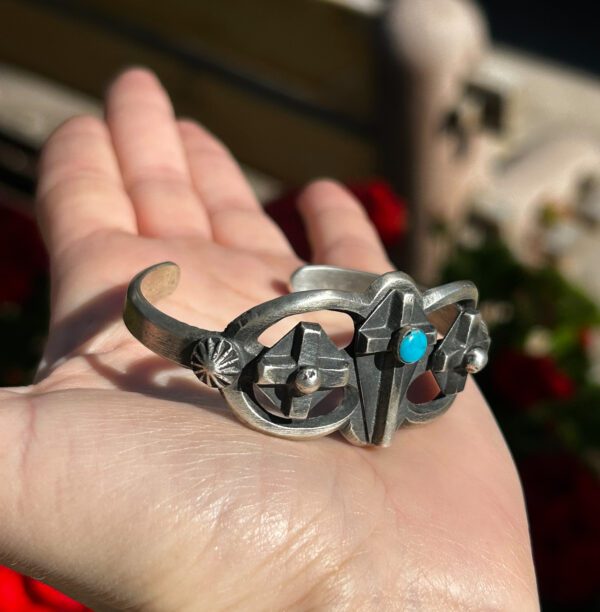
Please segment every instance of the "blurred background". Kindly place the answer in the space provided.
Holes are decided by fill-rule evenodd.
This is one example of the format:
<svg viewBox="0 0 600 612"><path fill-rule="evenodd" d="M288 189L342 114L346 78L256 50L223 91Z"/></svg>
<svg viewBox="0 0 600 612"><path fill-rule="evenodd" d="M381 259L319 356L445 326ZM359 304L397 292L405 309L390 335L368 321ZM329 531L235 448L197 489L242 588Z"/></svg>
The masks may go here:
<svg viewBox="0 0 600 612"><path fill-rule="evenodd" d="M425 284L460 278L472 279L480 288L483 312L494 337L489 367L478 377L515 458L524 485L543 611L600 610L600 271L600 40L592 2L425 0L235 0L153 3L136 0L1 0L0 13L0 385L18 385L30 382L44 342L48 313L47 258L33 222L36 159L47 135L71 114L101 114L102 91L117 71L136 63L155 69L172 96L178 113L198 119L230 145L270 214L283 226L301 256L311 255L293 203L296 190L309 179L328 175L345 182L362 201L397 265ZM80 605L40 583L0 567L0 612L84 609Z"/></svg>

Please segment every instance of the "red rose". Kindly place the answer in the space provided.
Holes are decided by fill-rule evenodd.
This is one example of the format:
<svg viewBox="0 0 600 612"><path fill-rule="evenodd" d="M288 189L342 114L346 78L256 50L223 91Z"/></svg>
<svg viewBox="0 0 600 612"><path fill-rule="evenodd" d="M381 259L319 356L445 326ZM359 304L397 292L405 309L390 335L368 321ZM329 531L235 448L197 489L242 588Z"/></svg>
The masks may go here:
<svg viewBox="0 0 600 612"><path fill-rule="evenodd" d="M41 582L30 578L24 577L25 588L32 602L39 602L39 604L46 606L46 609L58 612L84 612L89 609L53 588Z"/></svg>
<svg viewBox="0 0 600 612"><path fill-rule="evenodd" d="M8 303L21 304L33 293L35 280L47 270L47 260L44 247L40 238L35 222L24 214L12 209L0 206L0 280L0 303Z"/></svg>
<svg viewBox="0 0 600 612"><path fill-rule="evenodd" d="M388 184L380 180L372 180L367 182L348 185L348 189L359 199L377 230L384 244L389 247L397 243L405 233L407 220L407 207L405 202L393 192ZM266 211L282 229L297 254L305 260L309 260L311 253L302 220L296 208L296 202L299 191L294 190L269 203L265 207Z"/></svg>
<svg viewBox="0 0 600 612"><path fill-rule="evenodd" d="M519 469L523 483L529 516L533 550L541 597L544 603L573 607L591 604L592 600L600 595L600 582L598 575L600 560L600 486L596 476L591 470L574 456L559 452L532 456L519 463Z"/></svg>
<svg viewBox="0 0 600 612"><path fill-rule="evenodd" d="M520 408L528 408L543 401L571 398L575 391L575 384L557 365L551 358L529 356L513 350L506 350L496 355L492 362L492 383L496 392L508 400L511 404Z"/></svg>
<svg viewBox="0 0 600 612"><path fill-rule="evenodd" d="M390 247L397 244L406 232L408 212L406 202L393 192L388 183L380 180L374 180L367 182L348 185L349 190L359 199L364 206L366 211L377 230L385 246Z"/></svg>
<svg viewBox="0 0 600 612"><path fill-rule="evenodd" d="M0 612L87 612L87 608L45 584L24 576L8 568L0 566Z"/></svg>

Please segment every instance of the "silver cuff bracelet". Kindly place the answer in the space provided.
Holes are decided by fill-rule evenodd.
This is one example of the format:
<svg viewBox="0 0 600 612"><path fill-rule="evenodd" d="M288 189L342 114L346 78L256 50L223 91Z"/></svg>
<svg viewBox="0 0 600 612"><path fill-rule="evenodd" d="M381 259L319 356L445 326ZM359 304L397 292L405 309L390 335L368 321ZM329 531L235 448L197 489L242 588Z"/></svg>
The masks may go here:
<svg viewBox="0 0 600 612"><path fill-rule="evenodd" d="M179 281L179 267L166 261L140 272L129 284L123 320L134 337L155 353L192 370L203 384L218 388L239 419L256 430L281 437L308 439L323 436L338 430L353 444L389 446L395 431L405 423L424 423L443 413L465 386L467 375L481 370L486 363L491 338L477 308L478 291L472 282L460 281L423 291L403 272L390 272L382 276L329 266L311 265L298 269L291 278L292 293L255 306L232 321L223 331L207 331L181 322L159 311L153 304L174 291ZM347 347L339 349L319 324L302 321L270 348L259 343L260 334L285 317L323 310L344 312L354 321L354 336ZM429 370L440 390L435 398L420 404L410 400L409 390L414 381Z"/></svg>

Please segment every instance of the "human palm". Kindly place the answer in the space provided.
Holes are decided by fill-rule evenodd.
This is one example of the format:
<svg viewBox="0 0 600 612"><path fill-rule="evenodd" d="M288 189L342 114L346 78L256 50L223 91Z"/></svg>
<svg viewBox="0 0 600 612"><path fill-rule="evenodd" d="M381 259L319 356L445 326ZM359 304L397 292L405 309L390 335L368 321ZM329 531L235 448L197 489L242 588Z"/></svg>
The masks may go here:
<svg viewBox="0 0 600 612"><path fill-rule="evenodd" d="M36 384L0 393L0 560L55 585L99 610L309 610L482 609L529 610L537 607L527 527L519 481L504 441L481 395L472 381L448 413L427 426L403 428L387 450L352 447L338 435L307 442L282 440L258 433L238 423L217 393L200 385L192 374L153 355L129 335L120 318L125 285L143 267L169 259L182 268L181 286L161 307L178 318L199 327L220 330L244 310L285 292L290 273L302 264L279 231L262 212L234 162L220 143L192 121L175 121L168 99L153 75L137 68L121 75L108 91L106 122L83 116L67 122L48 140L41 167L37 210L52 262L52 313L49 340ZM299 203L318 262L384 273L390 266L371 226L354 198L334 183L319 180L303 192ZM333 332L340 321L328 321Z"/></svg>

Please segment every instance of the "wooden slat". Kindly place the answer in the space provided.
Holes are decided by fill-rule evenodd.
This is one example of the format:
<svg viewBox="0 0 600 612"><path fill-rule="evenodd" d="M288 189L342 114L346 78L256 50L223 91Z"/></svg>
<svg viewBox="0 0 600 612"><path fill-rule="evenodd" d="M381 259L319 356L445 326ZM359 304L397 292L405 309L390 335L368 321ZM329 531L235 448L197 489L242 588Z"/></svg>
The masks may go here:
<svg viewBox="0 0 600 612"><path fill-rule="evenodd" d="M216 75L194 69L170 55L88 22L58 14L39 4L18 0L4 0L0 25L0 60L13 63L100 98L104 88L115 72L130 64L143 64L149 66L159 74L172 96L178 112L199 119L222 138L243 161L273 176L292 183L300 183L314 177L326 174L342 179L370 175L376 170L377 160L373 145L365 137L324 122L239 87Z"/></svg>
<svg viewBox="0 0 600 612"><path fill-rule="evenodd" d="M360 5L350 6L314 0L201 0L170 0L166 2L149 2L145 0L71 0L66 4L94 10L100 15L126 23L135 24L162 39L215 58L227 64L298 91L321 105L363 118L370 116L373 108L374 85L373 46L374 25L373 12L359 10Z"/></svg>

